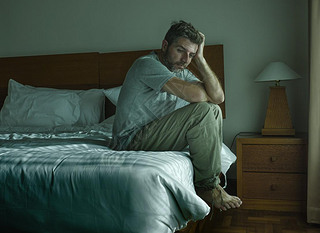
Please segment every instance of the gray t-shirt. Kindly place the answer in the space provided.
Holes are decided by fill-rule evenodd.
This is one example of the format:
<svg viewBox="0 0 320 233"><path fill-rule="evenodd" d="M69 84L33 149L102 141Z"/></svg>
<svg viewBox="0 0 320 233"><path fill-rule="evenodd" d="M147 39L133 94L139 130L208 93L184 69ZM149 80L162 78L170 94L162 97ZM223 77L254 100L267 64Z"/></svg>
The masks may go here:
<svg viewBox="0 0 320 233"><path fill-rule="evenodd" d="M148 55L137 59L129 70L127 74L120 93L118 101L113 129L114 149L121 150L125 149L137 132L149 123L170 113L179 108L184 106L189 103L173 95L161 90L165 83L171 78L176 77L190 82L199 81L189 70L185 69L180 72L172 72L160 62L156 53L153 52Z"/></svg>

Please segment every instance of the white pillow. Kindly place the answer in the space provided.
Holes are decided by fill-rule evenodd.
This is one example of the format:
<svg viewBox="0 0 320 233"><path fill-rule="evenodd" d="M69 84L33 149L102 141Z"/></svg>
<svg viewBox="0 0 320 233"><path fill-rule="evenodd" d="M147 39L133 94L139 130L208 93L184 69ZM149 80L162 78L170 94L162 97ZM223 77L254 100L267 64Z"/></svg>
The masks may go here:
<svg viewBox="0 0 320 233"><path fill-rule="evenodd" d="M27 87L35 89L35 90L51 92L51 93L55 92L64 93L77 93L80 98L80 115L79 120L74 124L77 126L81 126L90 125L94 124L99 123L104 120L105 116L105 96L102 89L79 90L67 90L50 88L40 87L34 87L26 85Z"/></svg>
<svg viewBox="0 0 320 233"><path fill-rule="evenodd" d="M79 95L80 99L80 115L79 120L74 124L78 126L87 125L91 125L99 123L105 119L105 96L102 89L92 89L88 90L78 90L74 92ZM72 92L74 91L69 91Z"/></svg>
<svg viewBox="0 0 320 233"><path fill-rule="evenodd" d="M117 104L119 96L122 86L119 86L117 87L106 89L103 91L106 97L116 106L117 106Z"/></svg>
<svg viewBox="0 0 320 233"><path fill-rule="evenodd" d="M0 113L0 124L6 126L48 126L71 125L78 121L80 114L80 97L75 93L52 93L45 91L40 91L23 85L18 83L13 80L9 80L8 91L8 95L5 100L3 107Z"/></svg>
<svg viewBox="0 0 320 233"><path fill-rule="evenodd" d="M90 125L94 124L99 123L104 120L105 116L105 96L102 89L79 90L66 90L50 88L38 87L34 87L26 85L26 86L37 90L44 91L64 93L77 93L80 98L80 115L79 120L74 124L77 126L81 126Z"/></svg>
<svg viewBox="0 0 320 233"><path fill-rule="evenodd" d="M104 120L105 114L105 96L102 89L78 90L64 90L49 88L38 87L34 87L26 85L23 85L13 80L9 80L8 97L11 93L10 87L15 86L15 92L22 89L34 92L47 93L48 95L57 94L73 94L79 97L80 115L76 122L71 123L78 126L90 125L98 123Z"/></svg>

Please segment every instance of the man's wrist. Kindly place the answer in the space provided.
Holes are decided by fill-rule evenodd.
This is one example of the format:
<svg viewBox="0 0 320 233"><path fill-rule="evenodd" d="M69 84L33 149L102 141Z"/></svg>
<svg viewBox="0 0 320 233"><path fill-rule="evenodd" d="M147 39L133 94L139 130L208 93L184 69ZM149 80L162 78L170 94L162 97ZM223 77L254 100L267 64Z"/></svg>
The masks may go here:
<svg viewBox="0 0 320 233"><path fill-rule="evenodd" d="M196 65L201 75L200 74L201 78L200 80L204 82L205 79L208 73L209 66L208 65L204 57L201 58L199 58L195 60Z"/></svg>
<svg viewBox="0 0 320 233"><path fill-rule="evenodd" d="M199 69L206 65L207 63L204 57L199 57L198 59L198 57L194 59L196 64L198 68Z"/></svg>

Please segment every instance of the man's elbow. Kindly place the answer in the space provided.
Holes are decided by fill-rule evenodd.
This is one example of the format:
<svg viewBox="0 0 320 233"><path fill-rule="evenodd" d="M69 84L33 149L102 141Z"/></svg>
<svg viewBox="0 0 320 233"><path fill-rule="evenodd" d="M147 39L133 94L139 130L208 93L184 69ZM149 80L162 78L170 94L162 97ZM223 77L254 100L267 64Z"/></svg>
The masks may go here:
<svg viewBox="0 0 320 233"><path fill-rule="evenodd" d="M217 96L216 100L216 104L220 104L224 102L225 101L225 97L223 93L221 94L218 96Z"/></svg>
<svg viewBox="0 0 320 233"><path fill-rule="evenodd" d="M208 101L215 104L220 104L224 102L225 101L225 97L223 93L221 94L219 94L212 97L212 98L208 96L208 100L206 101Z"/></svg>

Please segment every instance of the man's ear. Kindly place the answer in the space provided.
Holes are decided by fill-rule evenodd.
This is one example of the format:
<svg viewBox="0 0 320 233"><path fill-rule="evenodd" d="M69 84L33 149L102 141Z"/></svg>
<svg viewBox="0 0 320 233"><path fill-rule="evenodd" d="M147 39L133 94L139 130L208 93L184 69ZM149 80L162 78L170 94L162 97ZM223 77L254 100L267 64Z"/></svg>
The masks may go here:
<svg viewBox="0 0 320 233"><path fill-rule="evenodd" d="M165 40L162 41L162 46L161 50L164 52L166 52L168 48L168 42Z"/></svg>

